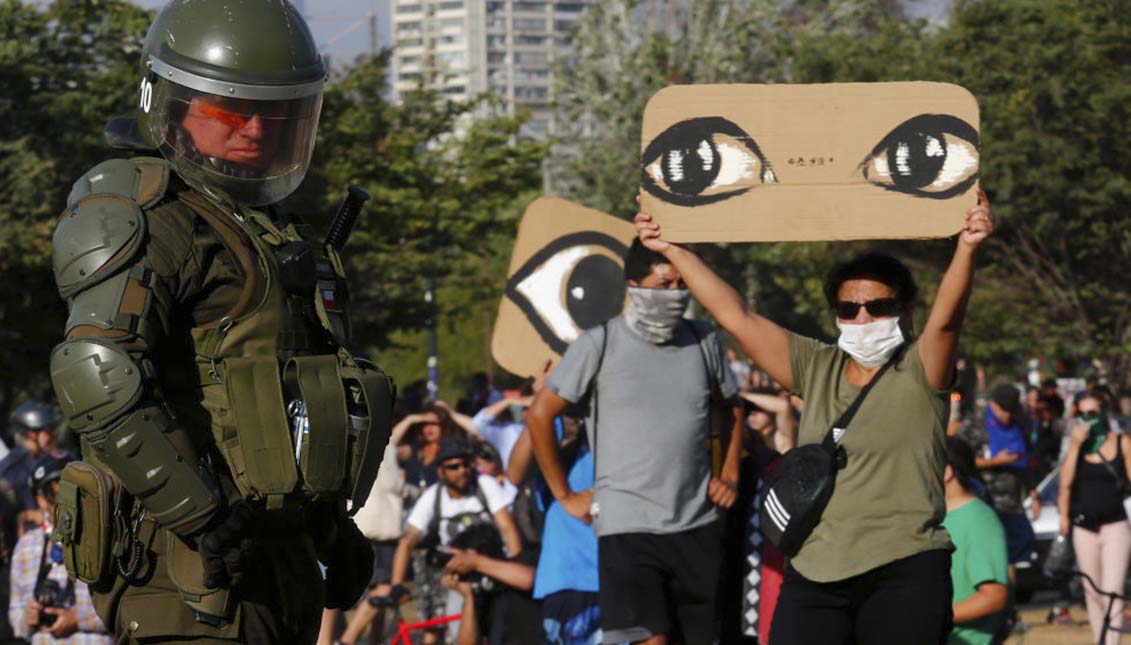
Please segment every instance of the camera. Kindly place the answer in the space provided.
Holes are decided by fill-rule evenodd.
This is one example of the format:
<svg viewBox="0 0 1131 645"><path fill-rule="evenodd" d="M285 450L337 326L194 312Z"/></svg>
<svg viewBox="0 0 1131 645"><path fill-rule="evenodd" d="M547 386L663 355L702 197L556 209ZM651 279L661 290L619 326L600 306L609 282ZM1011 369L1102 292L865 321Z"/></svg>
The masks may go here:
<svg viewBox="0 0 1131 645"><path fill-rule="evenodd" d="M46 609L66 606L68 592L57 581L45 578L36 585L34 592L35 599L41 606L37 624L41 627L51 627L59 616L45 612Z"/></svg>
<svg viewBox="0 0 1131 645"><path fill-rule="evenodd" d="M429 549L426 557L426 561L429 566L438 569L443 569L454 556L451 552L437 548ZM477 589L490 590L493 586L493 581L479 573L474 572L459 575L460 581L469 582Z"/></svg>
<svg viewBox="0 0 1131 645"><path fill-rule="evenodd" d="M455 556L451 552L437 548L430 548L427 553L425 559L426 563L431 567L439 569L440 568L444 568L451 560Z"/></svg>

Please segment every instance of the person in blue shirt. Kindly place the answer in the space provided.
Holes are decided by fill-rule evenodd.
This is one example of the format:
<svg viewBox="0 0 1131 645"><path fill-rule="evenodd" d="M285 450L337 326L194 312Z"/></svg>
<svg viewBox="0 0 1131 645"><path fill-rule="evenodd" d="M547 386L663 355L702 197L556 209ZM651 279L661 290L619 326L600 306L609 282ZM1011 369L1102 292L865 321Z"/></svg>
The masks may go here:
<svg viewBox="0 0 1131 645"><path fill-rule="evenodd" d="M597 645L601 643L600 610L598 603L598 576L597 539L592 527L569 514L548 492L543 482L539 487L539 501L545 513L540 555L536 570L533 597L541 603L542 619L546 645ZM567 478L572 490L585 490L593 486L593 458L582 430L563 444L564 426L560 417L555 422L555 431L567 471ZM520 436L512 453L508 477L517 484L525 480L532 460L532 448L528 431Z"/></svg>

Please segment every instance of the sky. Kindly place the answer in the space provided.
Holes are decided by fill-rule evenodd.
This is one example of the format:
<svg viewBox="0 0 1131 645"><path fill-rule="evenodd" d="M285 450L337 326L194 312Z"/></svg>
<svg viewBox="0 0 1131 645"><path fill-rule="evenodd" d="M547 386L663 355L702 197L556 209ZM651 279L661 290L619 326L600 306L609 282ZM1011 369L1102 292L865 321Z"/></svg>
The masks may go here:
<svg viewBox="0 0 1131 645"><path fill-rule="evenodd" d="M390 0L292 0L303 12L323 53L340 62L350 62L359 54L368 50L370 46L369 26L367 17L372 11L377 13L377 44L379 48L389 45L391 40ZM945 19L952 0L901 0L910 16L938 20ZM145 8L160 8L167 0L133 0Z"/></svg>
<svg viewBox="0 0 1131 645"><path fill-rule="evenodd" d="M377 13L377 48L387 46L391 39L389 12L389 0L291 0L303 12L322 52L339 61L348 62L359 54L368 50L370 46L369 26L367 17L372 11ZM167 0L133 0L138 4L149 9L161 8Z"/></svg>

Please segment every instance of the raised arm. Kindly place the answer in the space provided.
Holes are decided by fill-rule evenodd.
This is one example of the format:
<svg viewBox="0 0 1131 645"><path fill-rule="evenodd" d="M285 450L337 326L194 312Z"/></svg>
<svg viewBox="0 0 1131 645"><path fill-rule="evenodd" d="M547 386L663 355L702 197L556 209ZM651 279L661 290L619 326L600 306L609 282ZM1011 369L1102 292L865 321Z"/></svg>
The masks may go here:
<svg viewBox="0 0 1131 645"><path fill-rule="evenodd" d="M918 349L928 382L933 387L939 391L952 386L956 348L973 281L975 252L979 245L991 234L994 228L988 199L983 191L978 189L978 204L967 211L964 228L960 234L952 261L940 283L936 297L921 336Z"/></svg>
<svg viewBox="0 0 1131 645"><path fill-rule="evenodd" d="M519 485L526 479L533 457L533 445L531 441L529 426L527 427L520 436L510 453L506 474L508 479L512 484ZM547 359L539 373L535 376L531 386L533 396L525 398L524 406L528 408L532 405L534 396L543 390L547 379L553 367L553 359Z"/></svg>
<svg viewBox="0 0 1131 645"><path fill-rule="evenodd" d="M401 442L409 429L415 424L419 422L423 419L423 415L419 414L408 414L395 424L391 432L389 444L396 446L398 460L402 461L406 461L410 458L412 448L408 445L401 445Z"/></svg>
<svg viewBox="0 0 1131 645"><path fill-rule="evenodd" d="M695 255L686 248L661 240L659 227L647 213L638 213L635 220L638 235L645 247L660 253L675 267L694 296L712 315L721 326L735 336L748 356L774 379L790 390L794 387L789 351L789 338L786 330L750 309L738 293Z"/></svg>
<svg viewBox="0 0 1131 645"><path fill-rule="evenodd" d="M457 411L444 401L436 400L435 405L443 408L447 411L453 422L460 427L471 436L475 437L478 441L486 441L473 421L472 417Z"/></svg>

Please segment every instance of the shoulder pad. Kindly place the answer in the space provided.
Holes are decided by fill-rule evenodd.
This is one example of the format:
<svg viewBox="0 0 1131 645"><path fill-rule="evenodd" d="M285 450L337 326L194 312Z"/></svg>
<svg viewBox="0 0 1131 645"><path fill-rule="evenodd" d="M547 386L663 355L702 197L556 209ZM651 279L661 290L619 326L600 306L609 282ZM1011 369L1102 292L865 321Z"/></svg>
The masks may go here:
<svg viewBox="0 0 1131 645"><path fill-rule="evenodd" d="M69 298L79 291L105 279L130 262L141 249L145 238L145 219L141 210L134 202L118 196L97 194L82 198L65 213L55 231L53 238L53 266L56 282L63 299Z"/></svg>
<svg viewBox="0 0 1131 645"><path fill-rule="evenodd" d="M130 159L112 159L96 165L75 183L68 198L67 209L60 221L53 238L53 259L55 278L62 296L66 298L108 277L132 260L141 248L145 235L145 221L143 210L158 203L168 188L170 173L168 162L151 156Z"/></svg>
<svg viewBox="0 0 1131 645"><path fill-rule="evenodd" d="M98 164L79 179L73 186L67 202L68 208L73 206L82 198L97 194L110 194L129 199L143 209L149 208L163 197L168 187L170 172L168 163L163 159L152 157L139 157L131 159L113 159Z"/></svg>

